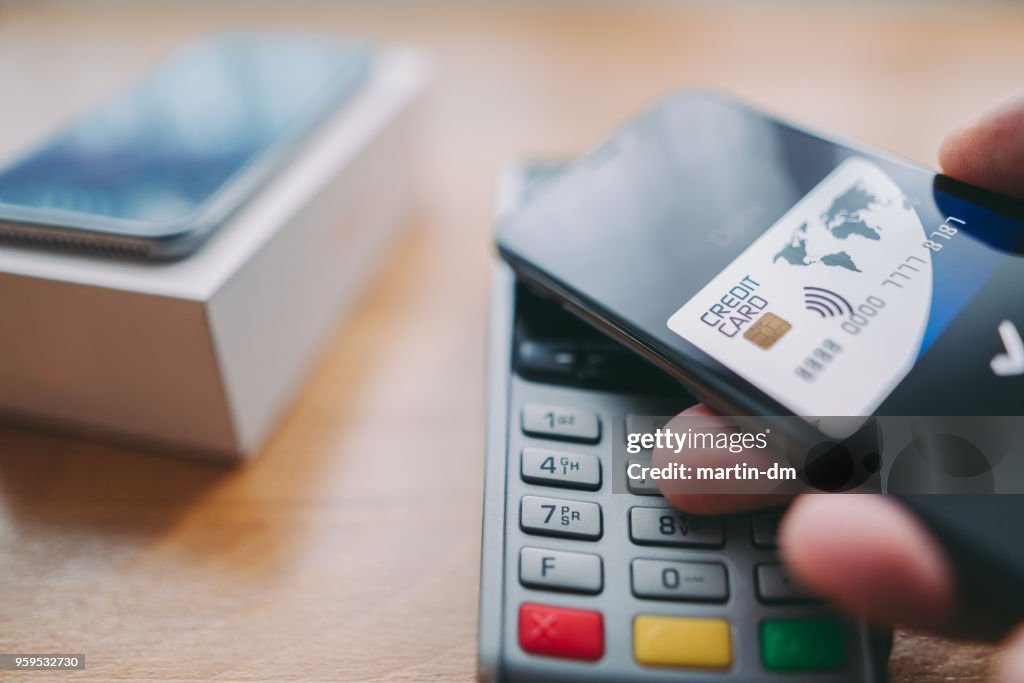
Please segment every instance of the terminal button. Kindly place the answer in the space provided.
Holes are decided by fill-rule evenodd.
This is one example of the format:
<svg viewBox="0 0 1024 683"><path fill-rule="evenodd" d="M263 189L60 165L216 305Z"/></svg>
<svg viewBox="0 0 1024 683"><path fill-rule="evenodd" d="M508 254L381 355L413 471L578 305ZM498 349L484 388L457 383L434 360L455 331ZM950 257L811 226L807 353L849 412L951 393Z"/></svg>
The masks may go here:
<svg viewBox="0 0 1024 683"><path fill-rule="evenodd" d="M521 501L520 524L524 532L536 534L593 540L600 538L602 534L602 518L600 506L593 503L535 496L524 496Z"/></svg>
<svg viewBox="0 0 1024 683"><path fill-rule="evenodd" d="M761 642L762 660L766 669L773 671L816 671L842 669L846 661L842 627L836 620L828 618L820 619L768 620L761 623Z"/></svg>
<svg viewBox="0 0 1024 683"><path fill-rule="evenodd" d="M520 647L527 653L592 661L600 659L604 653L603 617L600 612L526 603L519 607L518 638Z"/></svg>
<svg viewBox="0 0 1024 683"><path fill-rule="evenodd" d="M757 594L761 601L767 603L785 603L806 601L812 599L790 576L785 566L780 563L764 563L756 566L755 571Z"/></svg>
<svg viewBox="0 0 1024 683"><path fill-rule="evenodd" d="M596 455L585 453L578 453L532 448L525 448L522 453L521 462L521 476L524 481L537 484L591 490L597 490L601 484L601 468L600 461Z"/></svg>
<svg viewBox="0 0 1024 683"><path fill-rule="evenodd" d="M601 557L592 554L561 551L529 547L524 547L520 554L520 582L527 587L595 594L601 592L603 585L603 571Z"/></svg>
<svg viewBox="0 0 1024 683"><path fill-rule="evenodd" d="M578 362L579 350L576 344L566 341L546 341L524 340L518 345L517 368L522 374L567 379L571 379L573 375Z"/></svg>
<svg viewBox="0 0 1024 683"><path fill-rule="evenodd" d="M752 527L752 538L754 545L764 548L775 548L777 544L778 529L782 514L781 511L758 512L751 517Z"/></svg>
<svg viewBox="0 0 1024 683"><path fill-rule="evenodd" d="M697 517L663 507L632 507L629 512L629 530L631 540L636 544L688 547L717 547L724 544L724 531L721 519Z"/></svg>
<svg viewBox="0 0 1024 683"><path fill-rule="evenodd" d="M732 664L731 629L728 621L720 619L668 617L662 616L637 616L633 624L634 658L639 664L651 666L680 667L700 669L728 669Z"/></svg>
<svg viewBox="0 0 1024 683"><path fill-rule="evenodd" d="M640 475L644 473L644 468L651 468L651 462L646 460L636 459L631 459L627 461L626 470L626 478L627 488L629 492L635 495L662 495L655 480L645 476L631 477L630 472Z"/></svg>
<svg viewBox="0 0 1024 683"><path fill-rule="evenodd" d="M537 437L587 443L597 443L600 439L600 421L597 415L593 412L564 407L536 404L527 404L521 409L521 430L528 435Z"/></svg>
<svg viewBox="0 0 1024 683"><path fill-rule="evenodd" d="M637 597L658 599L696 601L724 602L728 597L728 584L726 567L722 564L715 562L692 562L646 559L637 559L632 561L632 591Z"/></svg>
<svg viewBox="0 0 1024 683"><path fill-rule="evenodd" d="M625 418L625 434L627 438L629 434L654 434L657 430L665 427L670 421L672 417L661 416L627 415ZM642 449L649 453L652 449Z"/></svg>

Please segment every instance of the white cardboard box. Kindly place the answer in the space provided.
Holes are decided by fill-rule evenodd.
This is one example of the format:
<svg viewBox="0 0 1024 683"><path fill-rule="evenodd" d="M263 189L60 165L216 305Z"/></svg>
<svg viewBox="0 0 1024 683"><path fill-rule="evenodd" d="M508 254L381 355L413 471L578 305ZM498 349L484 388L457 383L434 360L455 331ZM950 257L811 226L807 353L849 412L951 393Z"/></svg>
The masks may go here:
<svg viewBox="0 0 1024 683"><path fill-rule="evenodd" d="M0 246L0 418L117 438L181 454L237 461L257 451L302 384L346 309L358 298L403 221L410 181L413 128L412 106L429 80L429 67L418 54L400 50L380 50L370 81L304 147L302 153L208 240L194 256L172 263L134 262L8 246Z"/></svg>

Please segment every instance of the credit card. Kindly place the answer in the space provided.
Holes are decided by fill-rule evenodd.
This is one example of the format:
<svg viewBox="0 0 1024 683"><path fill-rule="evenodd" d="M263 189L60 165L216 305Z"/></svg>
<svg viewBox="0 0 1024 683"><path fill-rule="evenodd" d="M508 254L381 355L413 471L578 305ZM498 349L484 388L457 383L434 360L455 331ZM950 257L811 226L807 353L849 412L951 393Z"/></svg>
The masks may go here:
<svg viewBox="0 0 1024 683"><path fill-rule="evenodd" d="M870 416L913 366L922 348L933 292L933 253L958 232L958 219L950 216L943 225L925 228L910 199L880 167L863 157L850 157L839 165L692 298L686 302L666 321L669 328L801 416ZM930 237L938 229L952 235Z"/></svg>

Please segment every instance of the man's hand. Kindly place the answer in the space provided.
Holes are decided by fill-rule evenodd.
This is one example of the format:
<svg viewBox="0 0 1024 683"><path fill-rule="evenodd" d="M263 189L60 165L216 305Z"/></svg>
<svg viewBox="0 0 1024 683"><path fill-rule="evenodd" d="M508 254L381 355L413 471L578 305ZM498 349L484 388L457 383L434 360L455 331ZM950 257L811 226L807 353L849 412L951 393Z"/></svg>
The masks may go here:
<svg viewBox="0 0 1024 683"><path fill-rule="evenodd" d="M789 507L780 528L780 543L783 556L796 578L812 592L826 596L849 611L881 623L899 622L937 630L952 620L954 608L952 571L941 549L919 522L895 501L884 496L861 494L847 495L809 494L800 496ZM659 480L663 493L672 504L693 514L716 515L784 504L787 498L774 494L729 494L681 493L665 480ZM655 450L652 463L659 468L683 458L670 450ZM688 417L712 416L706 407L698 405L681 414ZM737 463L764 456L742 452L730 455ZM716 451L715 458L727 457Z"/></svg>
<svg viewBox="0 0 1024 683"><path fill-rule="evenodd" d="M958 608L952 567L943 550L918 520L896 501L881 495L802 495L790 505L780 528L781 553L797 580L812 591L826 597L849 612L883 624L899 623L946 633L959 633L956 617ZM1024 199L1024 92L1020 92L969 123L951 132L941 146L940 164L946 174L966 182ZM676 506L694 514L714 515L779 504L779 496L675 493L665 490L666 497ZM1020 683L1024 680L1024 627L1011 640L996 677L1000 681ZM655 465L662 466L680 459L670 451L655 451ZM711 415L702 405L684 411L689 415Z"/></svg>

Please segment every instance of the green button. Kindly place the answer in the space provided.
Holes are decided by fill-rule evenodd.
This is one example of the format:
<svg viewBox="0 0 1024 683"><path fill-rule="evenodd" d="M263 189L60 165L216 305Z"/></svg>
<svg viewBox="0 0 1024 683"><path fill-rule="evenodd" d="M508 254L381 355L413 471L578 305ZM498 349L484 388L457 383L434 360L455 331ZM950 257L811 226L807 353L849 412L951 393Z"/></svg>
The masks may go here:
<svg viewBox="0 0 1024 683"><path fill-rule="evenodd" d="M845 655L843 627L834 619L808 619L804 620L770 620L761 622L761 638L762 660L766 669L776 671L833 670L843 668L846 659Z"/></svg>

